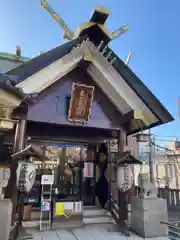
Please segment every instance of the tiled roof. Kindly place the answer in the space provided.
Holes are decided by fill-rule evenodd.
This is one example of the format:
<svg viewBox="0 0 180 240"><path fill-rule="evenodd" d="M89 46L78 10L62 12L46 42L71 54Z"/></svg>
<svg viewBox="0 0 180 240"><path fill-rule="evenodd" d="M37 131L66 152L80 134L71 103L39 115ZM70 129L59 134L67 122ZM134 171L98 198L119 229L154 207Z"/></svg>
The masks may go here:
<svg viewBox="0 0 180 240"><path fill-rule="evenodd" d="M79 40L75 40L68 42L53 49L38 56L23 64L22 64L16 68L15 68L11 70L6 74L11 75L16 75L18 80L18 82L22 81L27 78L31 76L40 70L44 68L60 58L61 58L70 52L74 46L75 47L79 42Z"/></svg>
<svg viewBox="0 0 180 240"><path fill-rule="evenodd" d="M0 74L0 88L1 88L13 94L19 98L21 99L25 99L26 97L26 101L31 102L32 102L32 96L30 95L25 94L22 90L21 88L18 88L13 85L15 85L17 81L17 77L16 76L12 76L5 74Z"/></svg>
<svg viewBox="0 0 180 240"><path fill-rule="evenodd" d="M157 98L146 86L130 68L114 53L113 54L116 58L116 60L113 65L113 66L119 74L137 95L146 105L154 114L156 116L160 119L162 120L162 116L166 117L164 118L162 122L168 122L174 120L174 119L164 106L161 103Z"/></svg>
<svg viewBox="0 0 180 240"><path fill-rule="evenodd" d="M16 62L22 63L26 62L30 60L30 58L21 56L22 57L18 58L17 59L16 54L13 54L4 52L0 52L0 59L13 61Z"/></svg>
<svg viewBox="0 0 180 240"><path fill-rule="evenodd" d="M170 113L166 109L160 102L138 77L134 74L130 68L111 50L111 51L116 58L115 62L112 65L116 71L123 79L135 93L138 97L146 106L160 121L154 125L152 123L151 127L174 120ZM17 83L22 81L33 75L37 72L51 64L66 55L75 47L80 43L80 39L75 39L53 49L43 54L36 57L12 70L7 73L9 75L15 75Z"/></svg>

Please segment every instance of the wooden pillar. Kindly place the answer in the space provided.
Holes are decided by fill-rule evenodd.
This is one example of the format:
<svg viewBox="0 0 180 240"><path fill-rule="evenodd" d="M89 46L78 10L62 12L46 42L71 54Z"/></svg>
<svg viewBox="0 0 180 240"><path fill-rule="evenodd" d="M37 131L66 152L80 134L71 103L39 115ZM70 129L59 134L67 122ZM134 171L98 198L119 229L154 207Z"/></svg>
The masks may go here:
<svg viewBox="0 0 180 240"><path fill-rule="evenodd" d="M119 217L121 221L127 220L128 218L128 211L127 207L128 209L127 198L127 194L126 192L122 192L119 190ZM125 137L123 132L122 131L120 132L119 130L118 139L118 151L122 152L123 150L124 152L124 145L125 145L124 141Z"/></svg>
<svg viewBox="0 0 180 240"><path fill-rule="evenodd" d="M16 125L15 134L15 135L13 147L13 153L17 152L23 149L25 145L24 146L25 140L25 136L26 124L26 120L24 119L20 120L19 121ZM16 172L18 164L18 160L16 159L11 160L10 168L11 172L11 173L7 188L6 189L6 198L11 198L13 195L14 190L16 183Z"/></svg>
<svg viewBox="0 0 180 240"><path fill-rule="evenodd" d="M14 222L17 210L18 204L18 191L16 187L16 173L18 165L18 159L11 159L10 169L11 173L10 178L8 182L8 185L6 189L5 197L7 198L11 198L13 205L12 218L12 222ZM26 120L25 118L21 118L16 125L15 135L13 149L13 153L20 151L25 147L25 142L26 124Z"/></svg>
<svg viewBox="0 0 180 240"><path fill-rule="evenodd" d="M127 201L128 195L128 191L124 192L118 190L118 194L119 212L119 224L120 230L125 236L129 237L130 235L130 234L129 230L125 221L129 220L128 219L128 199ZM121 131L119 131L118 138L118 151L122 152L123 150L124 152L125 142L125 133Z"/></svg>
<svg viewBox="0 0 180 240"><path fill-rule="evenodd" d="M71 191L71 185L69 179L70 177L65 174L65 166L67 155L67 151L66 147L63 147L62 149L60 158L58 168L58 189L59 193L64 194L65 194L65 185L66 183L68 190L69 195Z"/></svg>
<svg viewBox="0 0 180 240"><path fill-rule="evenodd" d="M14 190L16 179L16 170L14 169L17 169L17 160L12 160L11 158L10 166L10 170L11 174L9 179L8 184L6 188L5 194L5 198L12 198L12 197L14 194ZM20 125L19 122L17 124L16 122L15 133L13 147L12 153L15 153L17 148L18 140L18 134Z"/></svg>
<svg viewBox="0 0 180 240"><path fill-rule="evenodd" d="M25 149L26 139L26 132L27 120L24 118L20 120L19 134L18 139L17 151L21 151L24 147Z"/></svg>
<svg viewBox="0 0 180 240"><path fill-rule="evenodd" d="M108 159L108 165L107 169L108 175L107 173L108 185L108 200L109 208L111 208L111 200L112 186L111 187L112 183L112 158L110 146L110 142L107 142L106 145L107 145L108 153L107 157Z"/></svg>
<svg viewBox="0 0 180 240"><path fill-rule="evenodd" d="M20 151L25 148L26 144L26 130L27 122L26 118L22 118L20 121L19 134L17 147L17 151ZM17 204L17 205L16 209L19 215L19 222L21 226L22 219L23 221L24 209L24 196L25 198L24 192L22 192L18 191ZM17 171L17 168L16 169Z"/></svg>

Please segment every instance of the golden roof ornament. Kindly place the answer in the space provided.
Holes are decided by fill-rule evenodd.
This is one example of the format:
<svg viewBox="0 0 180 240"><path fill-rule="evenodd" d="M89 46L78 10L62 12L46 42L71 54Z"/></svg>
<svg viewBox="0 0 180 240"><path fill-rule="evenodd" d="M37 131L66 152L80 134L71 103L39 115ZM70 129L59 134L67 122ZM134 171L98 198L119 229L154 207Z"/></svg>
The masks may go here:
<svg viewBox="0 0 180 240"><path fill-rule="evenodd" d="M127 31L128 31L128 25L125 25L112 32L111 32L107 29L105 25L104 25L110 14L110 13L109 9L102 6L97 6L94 10L91 17L90 17L89 21L86 22L80 25L75 32L70 29L70 28L65 22L54 10L49 4L46 0L41 0L41 4L45 10L47 10L50 14L58 23L64 31L64 38L71 40L75 39L79 37L85 37L87 36L93 43L97 45L102 41L106 44L112 40L113 40L120 36Z"/></svg>

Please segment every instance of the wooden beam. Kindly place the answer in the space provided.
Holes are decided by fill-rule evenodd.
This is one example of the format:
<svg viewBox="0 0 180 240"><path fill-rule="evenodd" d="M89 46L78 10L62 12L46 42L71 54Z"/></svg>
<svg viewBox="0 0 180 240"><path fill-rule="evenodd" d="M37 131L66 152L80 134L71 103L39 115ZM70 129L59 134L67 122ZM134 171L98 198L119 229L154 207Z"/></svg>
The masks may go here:
<svg viewBox="0 0 180 240"><path fill-rule="evenodd" d="M132 119L128 122L127 122L122 125L125 130L127 134L128 135L136 133L147 127L145 123L144 124L143 120L139 119L134 119L134 118Z"/></svg>
<svg viewBox="0 0 180 240"><path fill-rule="evenodd" d="M17 175L16 171L18 166L18 159L11 159L11 162L10 167L11 173L6 190L5 195L6 198L11 198L13 204L12 217L12 224L15 220L17 208L20 212L18 213L21 213L19 217L21 218L18 220L22 220L23 209L24 205L24 198L23 198L20 196L16 186ZM26 117L27 116L21 116L21 118L17 124L16 126L15 137L14 142L13 151L19 151L23 149L25 145L26 127L26 122L27 124ZM19 206L18 208L18 204L19 202Z"/></svg>
<svg viewBox="0 0 180 240"><path fill-rule="evenodd" d="M127 113L122 115L119 120L120 125L122 125L127 124L133 120L134 116L134 110L131 110L131 111Z"/></svg>

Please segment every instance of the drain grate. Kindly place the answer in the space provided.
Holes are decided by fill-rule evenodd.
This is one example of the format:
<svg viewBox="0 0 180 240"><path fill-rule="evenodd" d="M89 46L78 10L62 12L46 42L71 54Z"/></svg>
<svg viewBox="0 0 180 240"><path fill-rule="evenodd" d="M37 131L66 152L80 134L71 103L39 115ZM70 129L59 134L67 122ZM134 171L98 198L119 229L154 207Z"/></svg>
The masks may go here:
<svg viewBox="0 0 180 240"><path fill-rule="evenodd" d="M171 221L167 223L163 222L160 223L168 225L168 229L169 237L170 240L179 240L180 238L180 221Z"/></svg>
<svg viewBox="0 0 180 240"><path fill-rule="evenodd" d="M176 223L172 225L169 225L169 239L174 240L179 240L180 238L180 223Z"/></svg>

